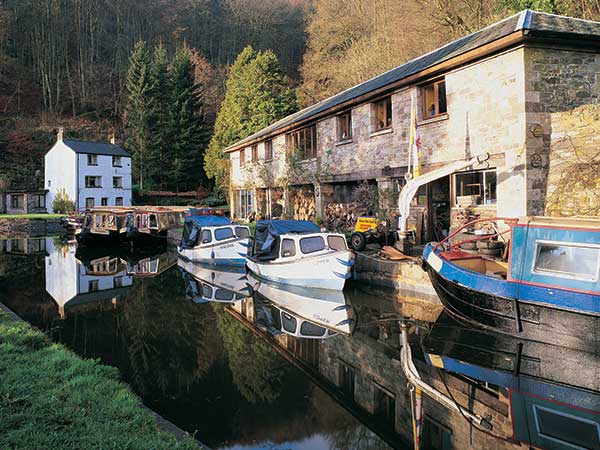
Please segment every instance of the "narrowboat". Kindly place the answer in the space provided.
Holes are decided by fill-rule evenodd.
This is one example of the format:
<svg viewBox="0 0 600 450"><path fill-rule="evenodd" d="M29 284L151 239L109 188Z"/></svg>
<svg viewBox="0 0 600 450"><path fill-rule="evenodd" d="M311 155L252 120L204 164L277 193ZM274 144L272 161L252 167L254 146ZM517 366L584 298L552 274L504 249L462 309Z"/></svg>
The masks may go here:
<svg viewBox="0 0 600 450"><path fill-rule="evenodd" d="M215 302L218 303L233 303L244 299L250 296L250 288L248 287L246 273L244 267L234 267L206 265L194 263L185 259L179 258L177 263L186 285L186 296L194 302L199 303Z"/></svg>
<svg viewBox="0 0 600 450"><path fill-rule="evenodd" d="M351 277L351 270L354 263L354 254L348 248L344 234L321 232L320 228L311 222L307 221L281 220L266 220L257 222L253 246L252 255L247 257L247 268L261 278L276 282L313 288L340 290L344 288L345 281Z"/></svg>
<svg viewBox="0 0 600 450"><path fill-rule="evenodd" d="M517 219L479 219L464 226L439 243L428 243L423 251L424 266L440 299L449 312L473 324L526 339L539 340L570 347L594 349L600 344L600 291L599 275L600 269L600 218L558 218L532 217ZM467 251L469 243L475 243L473 250ZM455 240L460 235L463 239Z"/></svg>
<svg viewBox="0 0 600 450"><path fill-rule="evenodd" d="M177 263L177 255L173 252L165 251L165 252L148 256L140 255L136 255L124 258L127 276L128 275L139 278L146 277L154 277L166 271Z"/></svg>
<svg viewBox="0 0 600 450"><path fill-rule="evenodd" d="M502 403L508 407L508 419L513 432L507 436L501 436L526 447L561 450L584 449L600 449L600 354L596 351L591 353L584 350L561 347L542 342L522 340L513 336L467 326L446 314L442 314L423 341L422 346L426 361L433 366L472 382L474 391L507 398ZM502 432L494 430L495 435Z"/></svg>
<svg viewBox="0 0 600 450"><path fill-rule="evenodd" d="M251 246L249 228L243 225L232 223L227 217L210 215L186 217L183 234L178 250L180 256L194 262L223 265L244 266L245 262L245 256Z"/></svg>
<svg viewBox="0 0 600 450"><path fill-rule="evenodd" d="M174 229L183 227L185 215L185 210L180 208L174 208L155 206L149 206L147 207L135 207L132 213L127 216L127 223L125 237L128 240L133 240L137 242L149 241L166 240L168 231Z"/></svg>
<svg viewBox="0 0 600 450"><path fill-rule="evenodd" d="M85 212L81 227L75 230L74 235L79 245L90 244L101 242L108 243L106 242L118 243L127 231L128 223L129 219L134 211L132 208L104 208L100 207L91 209Z"/></svg>
<svg viewBox="0 0 600 450"><path fill-rule="evenodd" d="M298 338L319 339L324 339L340 334L349 335L353 333L356 323L354 310L347 301L343 292L329 289L317 289L283 284L259 279L250 273L247 278L254 298L255 318L256 322L264 327L272 334L287 334Z"/></svg>

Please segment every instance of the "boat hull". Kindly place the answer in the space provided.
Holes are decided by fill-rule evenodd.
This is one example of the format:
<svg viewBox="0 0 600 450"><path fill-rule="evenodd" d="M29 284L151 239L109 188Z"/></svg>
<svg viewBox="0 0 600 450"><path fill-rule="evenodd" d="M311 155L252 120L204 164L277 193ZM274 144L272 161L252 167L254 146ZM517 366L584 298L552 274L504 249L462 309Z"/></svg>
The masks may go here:
<svg viewBox="0 0 600 450"><path fill-rule="evenodd" d="M594 352L600 344L600 317L594 315L561 309L541 304L522 301L471 289L441 275L436 269L425 263L432 285L448 312L462 320L481 327L508 334L524 339L544 342Z"/></svg>
<svg viewBox="0 0 600 450"><path fill-rule="evenodd" d="M312 288L343 290L346 279L350 278L354 257L351 251L346 250L301 258L284 262L262 262L254 258L247 258L247 268L258 276L274 282Z"/></svg>
<svg viewBox="0 0 600 450"><path fill-rule="evenodd" d="M223 265L242 267L246 264L246 258L242 255L246 255L250 240L251 239L245 238L226 242L219 244L200 247L202 246L190 248L178 248L179 255L188 260L202 264Z"/></svg>

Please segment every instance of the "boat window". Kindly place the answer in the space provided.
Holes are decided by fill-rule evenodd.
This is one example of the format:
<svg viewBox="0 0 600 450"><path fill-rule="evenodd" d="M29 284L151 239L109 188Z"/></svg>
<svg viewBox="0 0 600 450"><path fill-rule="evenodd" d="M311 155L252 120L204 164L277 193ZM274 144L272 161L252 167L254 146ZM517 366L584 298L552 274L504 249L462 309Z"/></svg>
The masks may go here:
<svg viewBox="0 0 600 450"><path fill-rule="evenodd" d="M202 237L201 241L203 244L208 243L210 243L212 240L212 234L210 230L203 230L202 233Z"/></svg>
<svg viewBox="0 0 600 450"><path fill-rule="evenodd" d="M294 240L290 239L283 239L281 245L281 256L284 257L291 257L296 255L296 251L295 244Z"/></svg>
<svg viewBox="0 0 600 450"><path fill-rule="evenodd" d="M213 291L212 287L206 284L202 284L202 296L205 298L212 298L212 295Z"/></svg>
<svg viewBox="0 0 600 450"><path fill-rule="evenodd" d="M300 239L300 246L302 253L307 254L320 251L325 248L324 240L322 236L314 236Z"/></svg>
<svg viewBox="0 0 600 450"><path fill-rule="evenodd" d="M581 280L594 282L598 280L598 275L600 263L600 247L590 245L588 246L557 242L538 241L536 244L536 250L533 273Z"/></svg>
<svg viewBox="0 0 600 450"><path fill-rule="evenodd" d="M346 241L344 237L340 236L329 235L327 239L329 248L335 250L346 250L347 248Z"/></svg>
<svg viewBox="0 0 600 450"><path fill-rule="evenodd" d="M249 237L249 229L245 227L235 227L235 235L239 238L245 238Z"/></svg>
<svg viewBox="0 0 600 450"><path fill-rule="evenodd" d="M221 228L217 229L214 231L215 239L219 241L231 238L234 236L233 231L231 228L227 227L225 228Z"/></svg>
<svg viewBox="0 0 600 450"><path fill-rule="evenodd" d="M539 435L555 442L578 448L595 449L600 448L600 441L599 424L593 421L571 415L563 412L555 411L539 405L534 405L535 419L536 427Z"/></svg>
<svg viewBox="0 0 600 450"><path fill-rule="evenodd" d="M150 228L156 228L158 227L156 215L154 214L150 214L149 217Z"/></svg>
<svg viewBox="0 0 600 450"><path fill-rule="evenodd" d="M100 227L101 223L101 216L99 215L95 215L95 227Z"/></svg>
<svg viewBox="0 0 600 450"><path fill-rule="evenodd" d="M89 228L91 226L92 222L92 216L88 216L90 215L86 216L85 217L84 228Z"/></svg>
<svg viewBox="0 0 600 450"><path fill-rule="evenodd" d="M281 316L283 329L291 333L295 333L296 331L297 326L297 322L296 318L282 311Z"/></svg>
<svg viewBox="0 0 600 450"><path fill-rule="evenodd" d="M109 227L113 227L115 224L114 216L113 215L109 215L108 217L108 221L107 223Z"/></svg>
<svg viewBox="0 0 600 450"><path fill-rule="evenodd" d="M312 337L320 336L324 336L326 332L326 329L322 327L306 321L301 324L300 331L303 336L314 336Z"/></svg>
<svg viewBox="0 0 600 450"><path fill-rule="evenodd" d="M229 301L233 300L234 296L234 292L224 289L217 289L215 292L215 299L218 300L225 301Z"/></svg>

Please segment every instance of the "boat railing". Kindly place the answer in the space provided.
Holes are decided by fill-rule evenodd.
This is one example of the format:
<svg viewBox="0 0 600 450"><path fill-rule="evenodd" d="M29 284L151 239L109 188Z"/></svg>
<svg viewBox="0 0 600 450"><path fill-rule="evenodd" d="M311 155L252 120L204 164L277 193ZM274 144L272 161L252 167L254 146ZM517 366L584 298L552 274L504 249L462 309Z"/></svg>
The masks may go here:
<svg viewBox="0 0 600 450"><path fill-rule="evenodd" d="M434 246L433 251L435 251L439 248L456 248L463 244L480 241L487 241L494 240L509 233L514 225L518 222L518 218L493 217L491 218L480 218L467 223L450 234ZM467 229L478 223L488 223L490 222L503 222L509 227L505 230L500 231L494 226L495 233L485 234L471 238L461 240L451 244L452 239L461 234Z"/></svg>

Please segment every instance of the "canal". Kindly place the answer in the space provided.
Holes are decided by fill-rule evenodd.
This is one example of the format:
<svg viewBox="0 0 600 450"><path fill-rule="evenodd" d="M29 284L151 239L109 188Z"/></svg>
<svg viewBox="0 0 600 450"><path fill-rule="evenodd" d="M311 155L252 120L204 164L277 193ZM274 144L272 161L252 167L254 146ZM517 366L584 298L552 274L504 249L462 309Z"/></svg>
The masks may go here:
<svg viewBox="0 0 600 450"><path fill-rule="evenodd" d="M43 237L0 240L0 301L23 318L80 355L118 368L122 377L150 408L213 449L362 449L413 448L413 423L420 430L421 449L518 448L519 442L547 449L600 448L600 349L594 353L524 341L471 328L448 317L434 299L416 298L351 284L343 293L292 288L263 282L241 271L199 266L178 259L176 253L166 247L140 253L92 248L84 251L58 237ZM483 420L480 424L469 422L458 406L455 411L424 395L420 407L411 407L413 396L401 365L400 323L407 329L414 365L423 381L457 404L469 409ZM421 419L412 422L415 409Z"/></svg>

